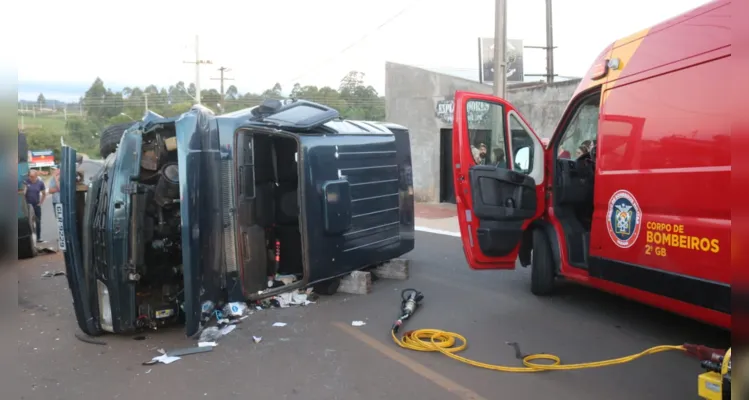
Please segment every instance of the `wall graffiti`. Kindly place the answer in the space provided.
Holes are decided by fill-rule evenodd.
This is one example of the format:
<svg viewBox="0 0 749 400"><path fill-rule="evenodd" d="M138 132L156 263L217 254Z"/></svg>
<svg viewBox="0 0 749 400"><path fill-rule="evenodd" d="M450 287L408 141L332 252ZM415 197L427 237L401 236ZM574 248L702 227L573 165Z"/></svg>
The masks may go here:
<svg viewBox="0 0 749 400"><path fill-rule="evenodd" d="M466 107L468 122L478 123L485 120L487 112L491 109L490 103L482 101L468 101ZM437 102L435 116L447 124L452 124L454 119L454 103L453 99L446 99Z"/></svg>

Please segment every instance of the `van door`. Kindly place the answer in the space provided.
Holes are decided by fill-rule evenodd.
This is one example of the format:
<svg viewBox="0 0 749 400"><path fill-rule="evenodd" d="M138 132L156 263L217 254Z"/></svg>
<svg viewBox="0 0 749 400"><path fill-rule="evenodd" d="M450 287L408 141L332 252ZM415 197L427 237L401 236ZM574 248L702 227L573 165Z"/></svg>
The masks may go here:
<svg viewBox="0 0 749 400"><path fill-rule="evenodd" d="M79 327L86 334L96 336L102 333L97 311L94 307L92 289L92 276L84 268L85 252L81 239L84 232L83 215L81 215L81 205L85 198L83 194L77 191L76 168L77 155L75 150L63 145L61 157L59 182L60 194L60 203L56 204L54 212L58 223L59 248L63 251L68 283L73 300L74 310Z"/></svg>
<svg viewBox="0 0 749 400"><path fill-rule="evenodd" d="M463 249L469 266L474 269L514 269L515 264L524 231L532 221L540 217L543 213L545 202L544 169L545 149L541 141L517 110L508 102L500 98L482 94L457 91L454 100L453 142L452 146L453 154L454 182Z"/></svg>

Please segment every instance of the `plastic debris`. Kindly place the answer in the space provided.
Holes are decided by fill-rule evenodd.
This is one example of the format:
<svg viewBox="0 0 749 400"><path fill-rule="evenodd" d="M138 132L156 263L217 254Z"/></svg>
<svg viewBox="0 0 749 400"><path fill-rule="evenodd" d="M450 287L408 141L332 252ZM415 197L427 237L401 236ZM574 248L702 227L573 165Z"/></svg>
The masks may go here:
<svg viewBox="0 0 749 400"><path fill-rule="evenodd" d="M282 322L276 322L271 326L276 327L283 327L287 325L286 323Z"/></svg>
<svg viewBox="0 0 749 400"><path fill-rule="evenodd" d="M216 342L199 342L198 345L200 347L214 347L218 345L218 343Z"/></svg>
<svg viewBox="0 0 749 400"><path fill-rule="evenodd" d="M174 356L169 356L165 354L163 354L154 358L151 360L158 363L159 362L167 365L172 363L181 359L180 357Z"/></svg>
<svg viewBox="0 0 749 400"><path fill-rule="evenodd" d="M298 278L294 275L284 275L276 274L275 278L274 279L281 282L285 285L289 285L296 281L297 279Z"/></svg>
<svg viewBox="0 0 749 400"><path fill-rule="evenodd" d="M253 339L254 343L259 343L262 339L262 337L253 336Z"/></svg>
<svg viewBox="0 0 749 400"><path fill-rule="evenodd" d="M239 317L243 316L246 312L248 307L245 303L239 302L233 302L226 305L223 310L223 316L230 316Z"/></svg>
<svg viewBox="0 0 749 400"><path fill-rule="evenodd" d="M352 321L352 326L358 327L366 325L366 323L362 321Z"/></svg>
<svg viewBox="0 0 749 400"><path fill-rule="evenodd" d="M41 276L44 278L46 278L58 276L64 276L65 274L65 272L61 271L45 271Z"/></svg>
<svg viewBox="0 0 749 400"><path fill-rule="evenodd" d="M236 327L236 325L229 325L220 329L219 331L222 336L224 336L228 334L233 331Z"/></svg>
<svg viewBox="0 0 749 400"><path fill-rule="evenodd" d="M213 342L219 339L222 335L221 331L216 327L207 327L202 331L200 335L199 342Z"/></svg>

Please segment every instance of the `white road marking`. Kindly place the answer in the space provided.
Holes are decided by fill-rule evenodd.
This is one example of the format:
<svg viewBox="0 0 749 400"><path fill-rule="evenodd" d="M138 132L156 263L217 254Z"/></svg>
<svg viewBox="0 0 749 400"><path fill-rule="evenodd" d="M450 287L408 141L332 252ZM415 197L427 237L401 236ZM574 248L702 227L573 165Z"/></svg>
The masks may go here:
<svg viewBox="0 0 749 400"><path fill-rule="evenodd" d="M460 237L460 233L451 231L437 229L427 228L429 227L416 226L414 230L418 231L437 234L455 237Z"/></svg>

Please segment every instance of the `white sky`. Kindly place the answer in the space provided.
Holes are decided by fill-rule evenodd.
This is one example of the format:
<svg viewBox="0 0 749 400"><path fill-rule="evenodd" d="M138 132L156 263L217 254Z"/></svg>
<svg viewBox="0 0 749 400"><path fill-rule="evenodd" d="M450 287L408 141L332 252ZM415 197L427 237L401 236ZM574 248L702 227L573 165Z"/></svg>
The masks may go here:
<svg viewBox="0 0 749 400"><path fill-rule="evenodd" d="M35 0L13 4L19 15L34 15L33 22L15 29L20 38L17 53L18 80L24 82L91 82L99 75L107 86L118 88L127 85L168 85L180 80L191 83L194 79L194 66L182 62L194 58L194 34L200 34L201 58L215 62L201 69L202 88L217 87L218 67L223 65L233 69L228 75L241 92L265 90L278 80L288 92L296 77L301 84L338 86L341 77L351 70L364 71L366 81L384 95L384 61L392 61L435 69L460 76L477 77L477 37L493 37L494 0L275 0L225 0L210 2L187 0L132 0L125 2L82 0ZM561 76L582 76L602 49L614 40L706 3L708 0L554 0L555 70ZM508 0L508 38L523 39L525 45L545 45L545 0ZM543 50L525 49L525 73L545 73L545 54ZM405 13L380 29L380 25L405 7ZM340 51L365 35L369 35L345 53Z"/></svg>

